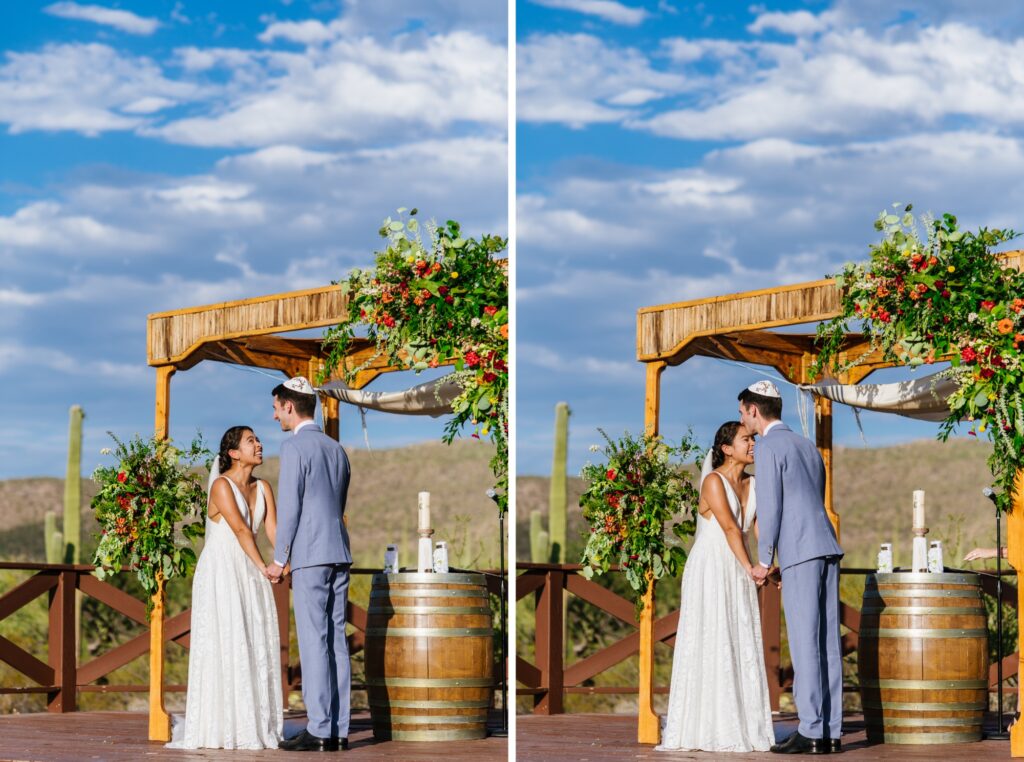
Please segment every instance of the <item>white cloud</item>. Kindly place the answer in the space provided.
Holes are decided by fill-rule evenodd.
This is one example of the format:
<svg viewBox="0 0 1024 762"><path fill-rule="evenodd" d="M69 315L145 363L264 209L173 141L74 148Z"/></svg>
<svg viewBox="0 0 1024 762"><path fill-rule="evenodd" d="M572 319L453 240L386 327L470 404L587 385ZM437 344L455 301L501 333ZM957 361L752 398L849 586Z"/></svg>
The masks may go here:
<svg viewBox="0 0 1024 762"><path fill-rule="evenodd" d="M0 68L0 122L7 123L12 134L33 130L57 131L66 130L92 135L113 130L133 130L146 123L146 115L198 96L197 86L167 79L158 65L148 58L124 55L106 45L93 44L50 44L33 53L6 52L6 61Z"/></svg>
<svg viewBox="0 0 1024 762"><path fill-rule="evenodd" d="M628 26L638 26L650 15L642 8L631 7L612 0L531 0L534 4L557 9L568 10L587 15L595 16L613 23Z"/></svg>
<svg viewBox="0 0 1024 762"><path fill-rule="evenodd" d="M644 369L640 364L634 361L610 359L586 355L576 355L558 352L539 344L520 343L517 348L517 354L522 364L560 373L585 373L591 382L617 384L624 382L636 382L644 378Z"/></svg>
<svg viewBox="0 0 1024 762"><path fill-rule="evenodd" d="M321 44L337 37L341 30L341 22L334 22L327 24L314 19L295 22L291 21L270 21L266 29L257 37L261 42L270 43L280 39L307 45Z"/></svg>
<svg viewBox="0 0 1024 762"><path fill-rule="evenodd" d="M216 114L182 118L143 132L181 143L206 146L264 146L282 143L302 144L377 139L416 128L435 134L462 124L474 124L492 129L503 129L506 122L506 47L471 32L456 31L416 41L413 37L384 44L370 37L338 40L323 50L308 50L305 56L275 57L263 71L262 79L237 90ZM226 53L192 50L183 52L188 68L199 70L216 65ZM244 63L253 64L251 56Z"/></svg>
<svg viewBox="0 0 1024 762"><path fill-rule="evenodd" d="M753 23L747 26L747 30L754 34L760 34L768 30L773 30L786 34L801 37L821 32L828 28L830 23L828 14L815 15L807 11L802 10L793 12L764 12L759 14Z"/></svg>
<svg viewBox="0 0 1024 762"><path fill-rule="evenodd" d="M14 342L0 342L0 375L8 375L20 369L29 369L33 371L47 370L78 378L91 377L103 379L104 383L123 384L132 384L149 379L151 372L144 364L119 363L85 357L76 357L62 350L47 346L28 346Z"/></svg>
<svg viewBox="0 0 1024 762"><path fill-rule="evenodd" d="M42 294L28 292L15 288L0 288L0 307L26 307L38 305L45 300Z"/></svg>
<svg viewBox="0 0 1024 762"><path fill-rule="evenodd" d="M646 56L638 49L613 47L595 36L584 34L531 35L517 46L517 119L527 122L555 122L578 128L591 123L610 123L622 121L633 114L633 107L653 102L686 89L687 81L681 75L655 70Z"/></svg>
<svg viewBox="0 0 1024 762"><path fill-rule="evenodd" d="M42 10L47 14L67 19L82 20L101 25L110 26L130 34L145 36L152 35L160 26L160 21L154 18L141 17L128 11L113 9L96 5L84 5L73 2L57 2L46 7Z"/></svg>
<svg viewBox="0 0 1024 762"><path fill-rule="evenodd" d="M32 249L53 252L81 254L85 251L116 253L126 251L143 251L151 249L156 245L155 239L151 236L109 224L92 216L65 209L61 204L53 201L33 202L21 208L9 217L0 217L0 254L16 249Z"/></svg>

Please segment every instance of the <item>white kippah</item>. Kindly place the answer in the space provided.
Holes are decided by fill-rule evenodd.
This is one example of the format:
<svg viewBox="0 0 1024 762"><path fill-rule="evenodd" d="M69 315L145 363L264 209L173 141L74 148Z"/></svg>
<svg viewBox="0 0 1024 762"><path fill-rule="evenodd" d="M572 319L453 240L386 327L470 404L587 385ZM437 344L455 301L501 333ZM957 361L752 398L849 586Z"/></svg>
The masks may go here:
<svg viewBox="0 0 1024 762"><path fill-rule="evenodd" d="M302 376L297 376L284 382L284 387L296 392L304 394L315 395L316 391L307 379Z"/></svg>
<svg viewBox="0 0 1024 762"><path fill-rule="evenodd" d="M781 398L781 393L775 384L768 380L761 380L747 387L749 391L762 396L769 397Z"/></svg>

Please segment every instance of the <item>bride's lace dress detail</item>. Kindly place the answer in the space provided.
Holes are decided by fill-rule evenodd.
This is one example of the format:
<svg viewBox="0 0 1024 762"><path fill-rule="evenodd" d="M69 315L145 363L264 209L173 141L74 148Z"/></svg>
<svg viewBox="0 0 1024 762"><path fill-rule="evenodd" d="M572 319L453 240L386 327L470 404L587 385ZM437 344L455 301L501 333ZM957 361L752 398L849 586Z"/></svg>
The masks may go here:
<svg viewBox="0 0 1024 762"><path fill-rule="evenodd" d="M684 568L678 633L675 646L669 704L659 750L681 749L726 752L766 751L775 743L764 660L756 587L731 550L723 530L713 515L698 516L695 540ZM751 480L748 504L743 512L741 527L745 543L755 514L754 486ZM741 519L741 503L727 480L722 477L729 505L739 526Z"/></svg>
<svg viewBox="0 0 1024 762"><path fill-rule="evenodd" d="M171 748L215 748L256 750L279 747L283 722L278 621L271 584L240 547L234 532L223 517L217 522L207 518L205 543L194 573L186 719L175 726ZM243 496L233 482L228 478L240 513L256 534L266 512L263 481L259 481L255 505L251 514Z"/></svg>

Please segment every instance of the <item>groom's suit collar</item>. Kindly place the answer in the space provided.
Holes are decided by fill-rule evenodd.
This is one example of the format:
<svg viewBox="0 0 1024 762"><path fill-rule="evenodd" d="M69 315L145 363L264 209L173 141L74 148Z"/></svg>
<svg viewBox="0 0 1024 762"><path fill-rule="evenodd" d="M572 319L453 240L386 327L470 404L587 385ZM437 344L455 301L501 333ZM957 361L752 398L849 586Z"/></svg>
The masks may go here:
<svg viewBox="0 0 1024 762"><path fill-rule="evenodd" d="M311 428L311 430L320 431L320 429L312 419L306 419L298 424L293 430L293 435L297 435L301 431L307 428Z"/></svg>
<svg viewBox="0 0 1024 762"><path fill-rule="evenodd" d="M767 425L762 435L763 438L768 435L772 431L777 429L782 430L790 430L786 424L780 420L776 420Z"/></svg>

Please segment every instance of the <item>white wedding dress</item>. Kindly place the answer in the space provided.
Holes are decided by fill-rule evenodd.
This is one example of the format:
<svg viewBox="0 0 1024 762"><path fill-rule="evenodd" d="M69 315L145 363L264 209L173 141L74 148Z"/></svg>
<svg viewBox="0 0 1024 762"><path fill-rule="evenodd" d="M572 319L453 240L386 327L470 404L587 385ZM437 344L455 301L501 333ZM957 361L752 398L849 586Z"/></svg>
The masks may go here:
<svg viewBox="0 0 1024 762"><path fill-rule="evenodd" d="M258 750L279 747L283 723L278 620L270 582L245 553L225 518L215 522L207 517L205 544L196 566L193 583L187 705L184 721L175 725L169 747L182 749L211 748ZM250 524L255 536L266 513L264 485L260 480ZM235 484L228 479L241 515L250 522L249 506Z"/></svg>
<svg viewBox="0 0 1024 762"><path fill-rule="evenodd" d="M659 750L700 750L718 752L766 751L775 743L764 659L756 586L729 547L725 534L714 515L698 516L695 540L684 568L679 623L675 646L669 703ZM755 515L754 486L751 480L748 503L742 518L745 543ZM737 525L741 522L741 503L728 481L720 475Z"/></svg>

